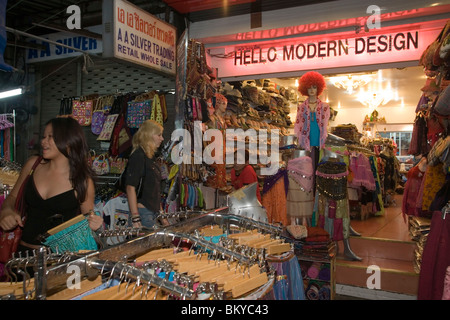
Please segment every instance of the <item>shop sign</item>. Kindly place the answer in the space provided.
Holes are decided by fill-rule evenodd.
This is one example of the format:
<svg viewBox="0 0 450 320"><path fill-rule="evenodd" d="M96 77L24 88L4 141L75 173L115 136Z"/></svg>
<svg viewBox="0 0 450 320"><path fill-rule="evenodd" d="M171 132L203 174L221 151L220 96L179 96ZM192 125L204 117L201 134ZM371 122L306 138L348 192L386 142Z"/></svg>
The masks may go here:
<svg viewBox="0 0 450 320"><path fill-rule="evenodd" d="M84 53L69 48L49 43L44 40L33 39L29 38L28 42L42 45L45 49L41 50L31 48L26 50L26 63L34 63L67 58L78 56ZM93 54L99 54L103 52L102 40L92 38L83 36L79 36L74 33L59 32L41 36L42 38L78 49ZM101 25L95 26L86 29L92 32L101 33Z"/></svg>
<svg viewBox="0 0 450 320"><path fill-rule="evenodd" d="M176 28L173 26L157 18L136 6L124 0L115 0L113 10L114 36L114 57L125 60L152 68L168 74L175 75L176 71Z"/></svg>
<svg viewBox="0 0 450 320"><path fill-rule="evenodd" d="M419 24L370 31L367 35L359 36L353 32L294 38L287 40L265 41L238 46L218 48L210 48L212 53L212 65L218 69L220 77L225 78L230 77L320 69L326 69L355 66L419 60L422 53L437 36L445 22L437 27L425 29ZM226 58L217 57L213 52L219 52L224 49Z"/></svg>

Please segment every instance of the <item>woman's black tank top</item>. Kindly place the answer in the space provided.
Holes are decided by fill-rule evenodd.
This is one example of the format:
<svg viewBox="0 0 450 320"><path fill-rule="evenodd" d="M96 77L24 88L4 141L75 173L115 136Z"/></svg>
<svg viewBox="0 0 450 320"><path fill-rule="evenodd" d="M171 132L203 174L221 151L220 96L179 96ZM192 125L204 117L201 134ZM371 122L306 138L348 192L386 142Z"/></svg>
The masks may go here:
<svg viewBox="0 0 450 320"><path fill-rule="evenodd" d="M39 193L35 185L33 176L31 176L25 188L24 194L26 206L26 219L24 229L23 228L22 240L27 243L36 245L40 245L39 236L44 234L50 229L74 217L80 213L80 204L76 198L74 189L64 192L47 199L43 199Z"/></svg>

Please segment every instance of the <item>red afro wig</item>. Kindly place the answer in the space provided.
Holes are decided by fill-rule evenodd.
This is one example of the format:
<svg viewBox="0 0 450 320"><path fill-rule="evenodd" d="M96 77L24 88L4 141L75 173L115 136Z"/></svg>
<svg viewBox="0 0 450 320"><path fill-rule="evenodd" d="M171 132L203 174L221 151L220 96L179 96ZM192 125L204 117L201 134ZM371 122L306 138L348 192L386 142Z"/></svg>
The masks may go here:
<svg viewBox="0 0 450 320"><path fill-rule="evenodd" d="M324 77L319 73L314 71L310 71L303 75L299 80L299 85L298 90L302 95L307 96L308 96L308 90L311 86L315 85L317 88L317 96L321 95L326 86L326 83Z"/></svg>

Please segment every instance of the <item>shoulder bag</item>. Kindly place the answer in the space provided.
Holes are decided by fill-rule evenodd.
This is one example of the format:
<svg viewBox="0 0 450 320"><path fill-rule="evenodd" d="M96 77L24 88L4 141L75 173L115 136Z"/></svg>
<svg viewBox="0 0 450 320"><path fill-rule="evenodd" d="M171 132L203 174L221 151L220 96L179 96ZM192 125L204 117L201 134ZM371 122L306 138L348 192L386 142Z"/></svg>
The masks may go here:
<svg viewBox="0 0 450 320"><path fill-rule="evenodd" d="M14 230L10 231L6 231L0 230L0 263L6 263L12 256L17 250L22 234L22 228L18 225ZM28 181L33 173L35 169L42 159L42 157L38 157L32 168L29 173L26 177L21 186L17 195L15 204L15 208L22 218L22 221L25 221L26 216L26 204L24 198L24 191Z"/></svg>

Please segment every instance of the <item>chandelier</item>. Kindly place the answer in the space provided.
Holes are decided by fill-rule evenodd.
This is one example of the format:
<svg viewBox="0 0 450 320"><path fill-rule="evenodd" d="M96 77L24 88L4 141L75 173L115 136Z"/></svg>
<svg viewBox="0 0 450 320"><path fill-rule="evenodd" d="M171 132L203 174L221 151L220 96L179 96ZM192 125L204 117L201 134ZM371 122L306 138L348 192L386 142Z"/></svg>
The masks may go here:
<svg viewBox="0 0 450 320"><path fill-rule="evenodd" d="M330 77L329 79L334 86L339 89L345 89L348 94L352 94L354 90L355 90L359 87L361 87L372 81L373 77L369 74L365 75L353 75L349 74L349 75Z"/></svg>
<svg viewBox="0 0 450 320"><path fill-rule="evenodd" d="M389 89L385 89L387 90L373 92L375 91L360 91L357 98L362 104L370 108L371 109L375 109L378 107L386 104L393 99L394 95L393 91Z"/></svg>

